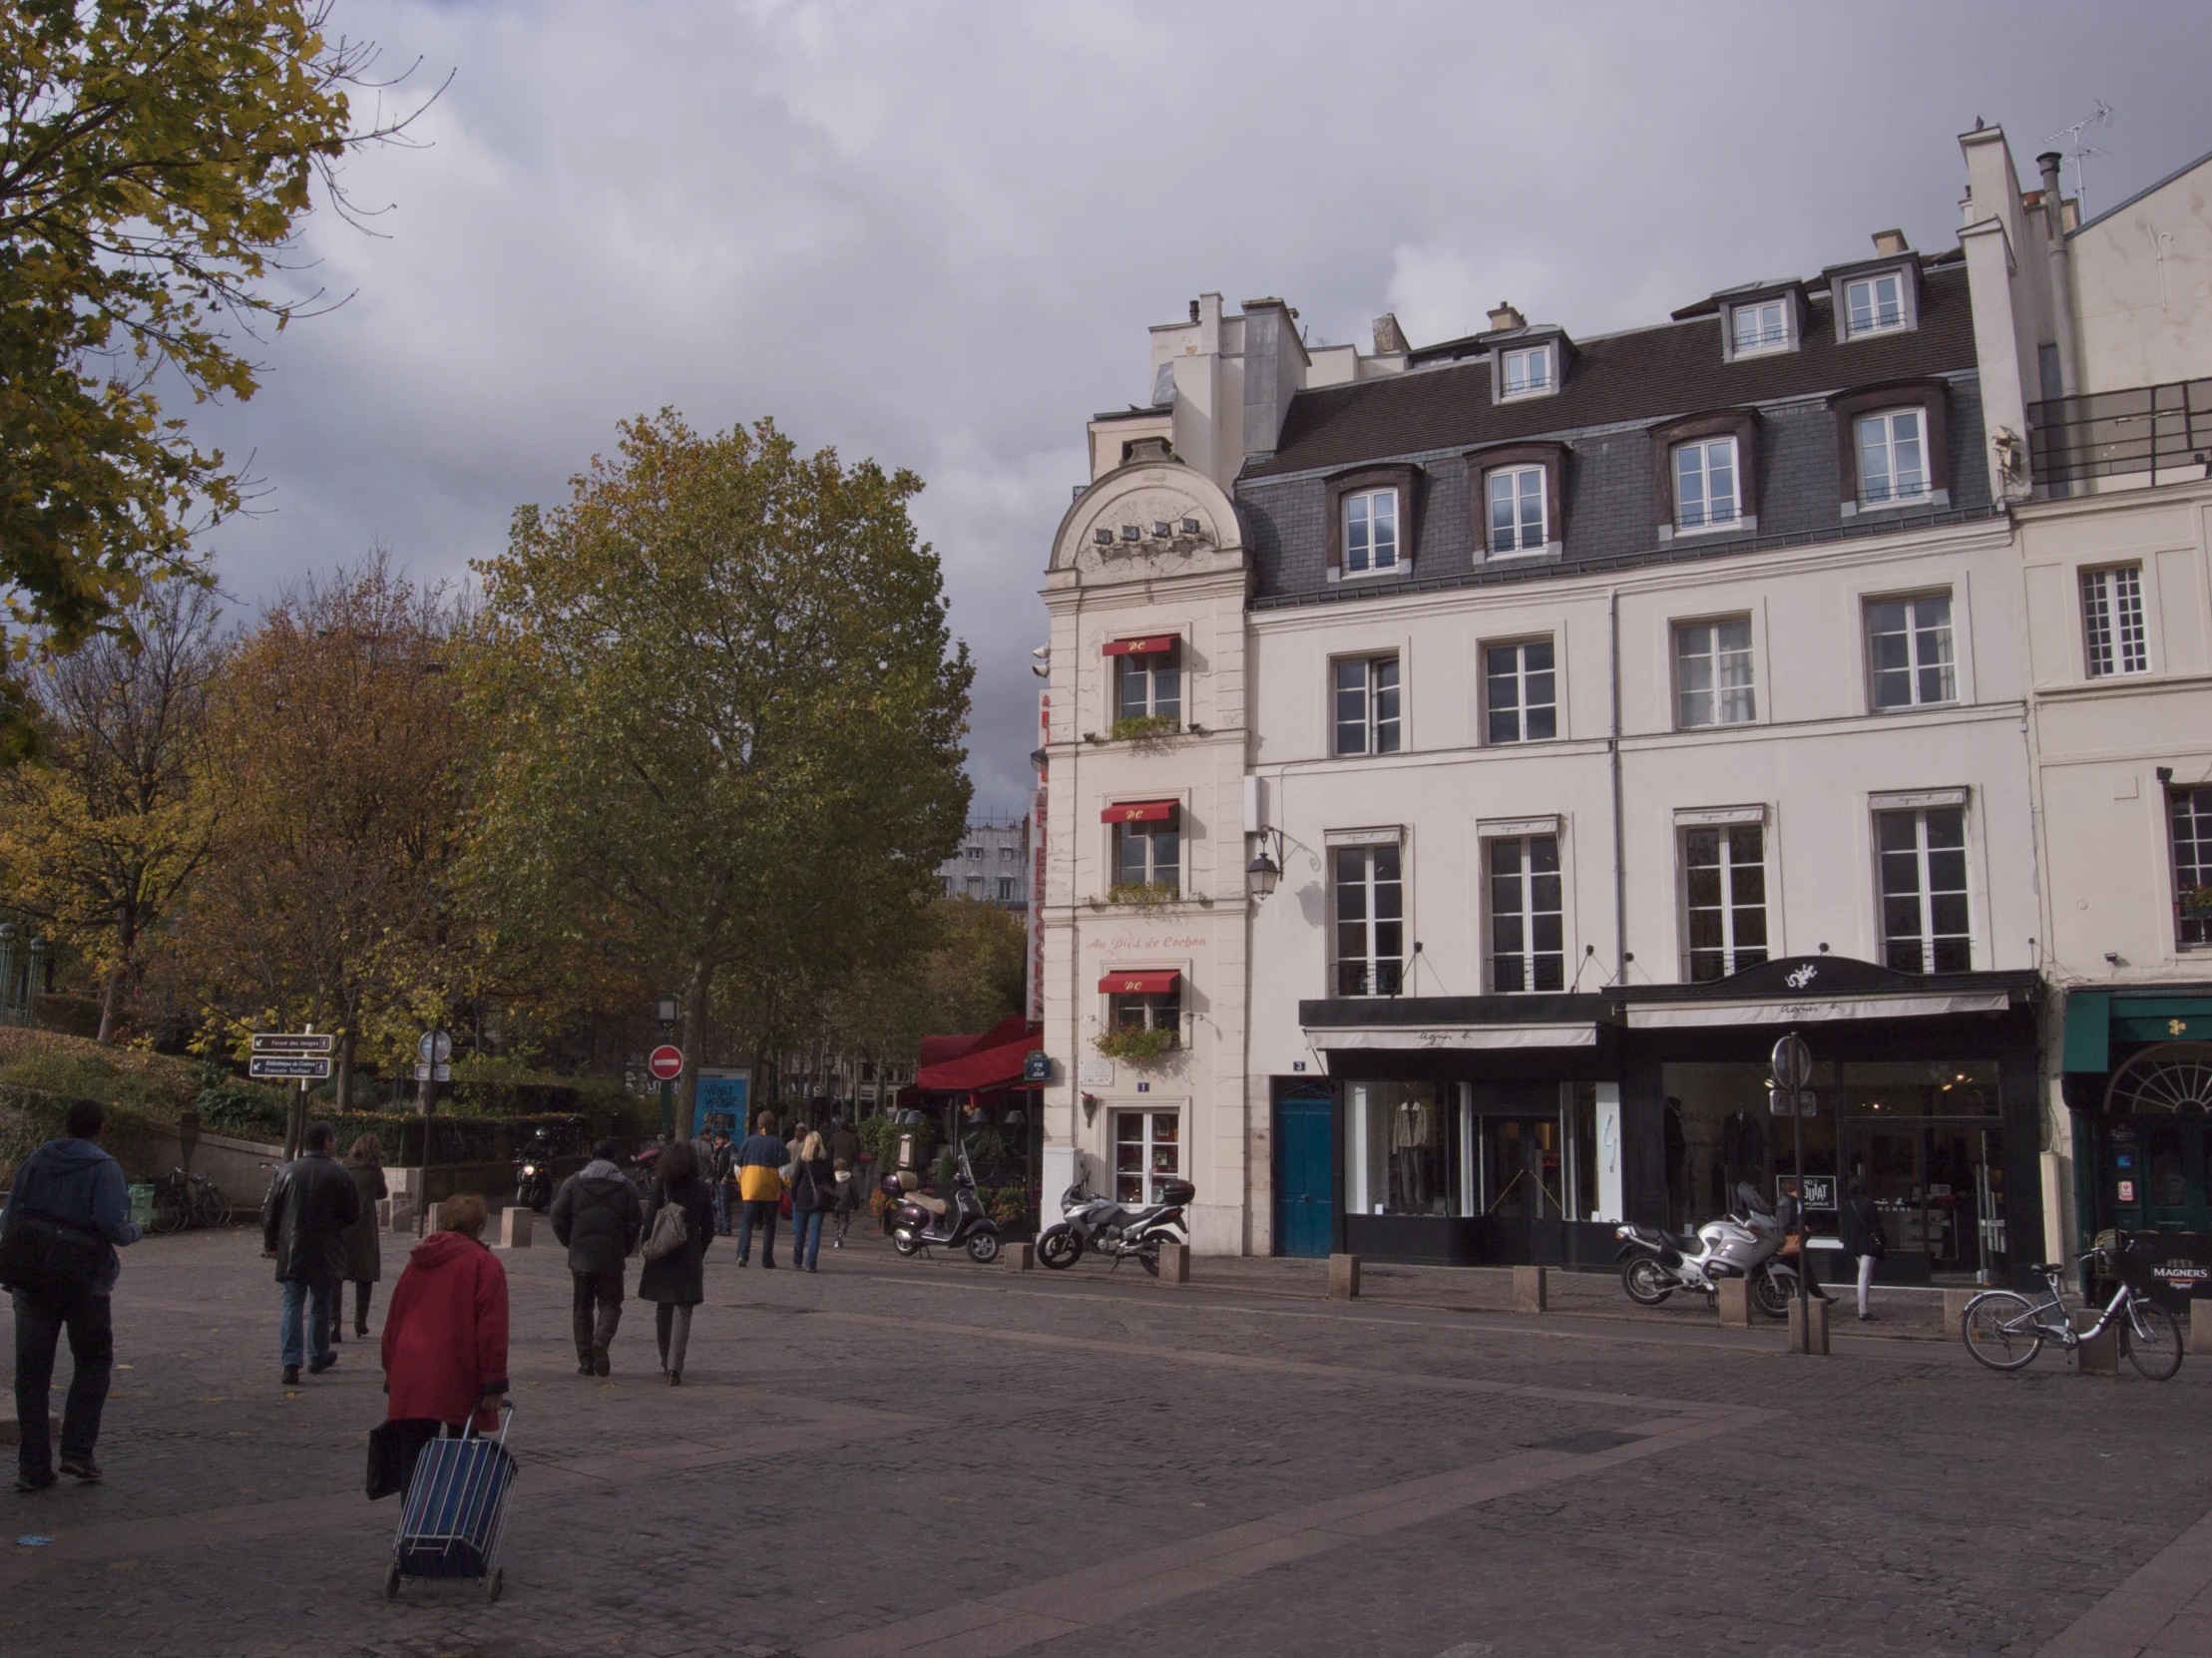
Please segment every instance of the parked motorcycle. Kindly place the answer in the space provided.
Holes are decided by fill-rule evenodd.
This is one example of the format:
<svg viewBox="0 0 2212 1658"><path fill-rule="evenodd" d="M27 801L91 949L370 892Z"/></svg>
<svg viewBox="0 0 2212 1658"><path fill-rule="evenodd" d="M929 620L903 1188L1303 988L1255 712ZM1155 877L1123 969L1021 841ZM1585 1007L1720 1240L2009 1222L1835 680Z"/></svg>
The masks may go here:
<svg viewBox="0 0 2212 1658"><path fill-rule="evenodd" d="M1001 1240L997 1223L986 1213L978 1195L965 1144L958 1146L952 1201L919 1192L919 1177L912 1169L886 1174L879 1183L893 1205L886 1218L886 1228L899 1255L910 1256L930 1247L964 1248L978 1264L989 1264L1000 1254Z"/></svg>
<svg viewBox="0 0 2212 1658"><path fill-rule="evenodd" d="M1161 1182L1161 1203L1130 1209L1110 1198L1090 1196L1086 1176L1066 1190L1062 1199L1063 1219L1045 1231L1037 1241L1037 1260L1056 1271L1073 1266L1088 1248L1120 1261L1133 1257L1150 1275L1157 1276L1159 1247L1163 1241L1186 1242L1184 1211L1196 1194L1192 1183L1180 1179Z"/></svg>
<svg viewBox="0 0 2212 1658"><path fill-rule="evenodd" d="M516 1180L516 1203L542 1213L549 1207L553 1196L553 1148L549 1137L541 1129L524 1148L516 1153L513 1162Z"/></svg>
<svg viewBox="0 0 2212 1658"><path fill-rule="evenodd" d="M1782 1224L1762 1195L1747 1183L1737 1185L1737 1210L1701 1226L1693 1236L1677 1236L1652 1227L1626 1223L1617 1227L1624 1292L1639 1305L1657 1306L1678 1289L1716 1295L1720 1279L1731 1277L1748 1277L1752 1302L1763 1315L1779 1320L1787 1316L1788 1302L1796 1292L1797 1271L1779 1258L1786 1239Z"/></svg>

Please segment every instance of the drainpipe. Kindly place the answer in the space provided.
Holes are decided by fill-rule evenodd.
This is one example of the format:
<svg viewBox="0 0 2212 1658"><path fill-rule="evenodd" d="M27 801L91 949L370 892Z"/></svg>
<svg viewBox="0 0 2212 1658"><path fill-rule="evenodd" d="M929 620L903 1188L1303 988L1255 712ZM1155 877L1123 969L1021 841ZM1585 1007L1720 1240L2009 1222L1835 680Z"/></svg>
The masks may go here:
<svg viewBox="0 0 2212 1658"><path fill-rule="evenodd" d="M1620 668L1618 589L1608 589L1610 711L1609 757L1612 822L1612 859L1615 909L1614 922L1615 985L1624 983L1626 960L1625 923L1624 807L1621 745L1622 725L1622 702Z"/></svg>
<svg viewBox="0 0 2212 1658"><path fill-rule="evenodd" d="M2079 391L2070 264L2065 242L2060 185L2061 155L2048 151L2036 158L2041 175L2042 205L2054 326L2062 395L2072 397Z"/></svg>

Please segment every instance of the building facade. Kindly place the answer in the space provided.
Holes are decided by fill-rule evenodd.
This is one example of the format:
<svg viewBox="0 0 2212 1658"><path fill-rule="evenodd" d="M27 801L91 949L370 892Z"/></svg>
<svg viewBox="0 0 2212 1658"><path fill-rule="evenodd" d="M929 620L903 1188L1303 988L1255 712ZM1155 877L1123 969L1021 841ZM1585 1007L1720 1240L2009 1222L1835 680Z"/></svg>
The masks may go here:
<svg viewBox="0 0 2212 1658"><path fill-rule="evenodd" d="M1967 223L1959 246L1927 255L1880 231L1871 252L1802 278L1717 292L1646 328L1574 340L1503 305L1477 335L1413 348L1392 317L1378 320L1373 351L1310 349L1273 298L1227 313L1211 294L1152 335L1151 404L1091 422L1092 479L1054 545L1046 1046L1061 1063L1048 1099L1047 1152L1129 1198L1171 1171L1198 1184L1198 1249L1438 1260L1608 1261L1621 1219L1680 1224L1725 1207L1737 1182L1824 1175L1822 1199L1862 1179L1887 1212L1904 1279L2006 1272L2074 1216L2066 1100L2079 1091L2048 1060L2059 829L2038 559L2116 569L2116 521L2036 483L2038 420L2101 383L2065 379L2048 327L2071 289L2046 241L2082 249L2040 193L2021 193L1997 132L1969 134ZM1782 1034L1801 1034L1815 1056L1810 1098L1777 1099L1765 1055ZM2137 534L2199 570L2203 514L2162 504ZM2132 337L2108 319L2067 345L2068 374ZM2174 577L2200 639L2208 586ZM2170 929L2160 972L2178 973L2192 932Z"/></svg>
<svg viewBox="0 0 2212 1658"><path fill-rule="evenodd" d="M1030 897L1030 821L1026 816L1003 821L983 821L969 824L960 850L941 865L938 872L946 898L963 897L1027 916Z"/></svg>

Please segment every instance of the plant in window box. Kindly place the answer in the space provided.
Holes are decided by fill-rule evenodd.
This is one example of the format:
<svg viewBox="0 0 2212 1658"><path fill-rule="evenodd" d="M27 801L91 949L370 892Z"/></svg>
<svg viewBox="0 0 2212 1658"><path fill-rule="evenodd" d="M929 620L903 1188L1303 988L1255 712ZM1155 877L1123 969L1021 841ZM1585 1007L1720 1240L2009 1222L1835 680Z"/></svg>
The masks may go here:
<svg viewBox="0 0 2212 1658"><path fill-rule="evenodd" d="M2212 885L2184 886L2178 889L2176 900L2177 911L2181 916L2191 919L2212 919Z"/></svg>
<svg viewBox="0 0 2212 1658"><path fill-rule="evenodd" d="M1171 881L1121 882L1109 885L1107 893L1107 903L1117 906L1128 906L1144 909L1156 908L1180 900L1179 884Z"/></svg>
<svg viewBox="0 0 2212 1658"><path fill-rule="evenodd" d="M1094 1046L1101 1055L1134 1064L1157 1062L1176 1046L1175 1032L1170 1028L1123 1025L1109 1029L1094 1038Z"/></svg>
<svg viewBox="0 0 2212 1658"><path fill-rule="evenodd" d="M1156 744L1180 732L1180 719L1171 713L1150 715L1117 717L1112 723L1109 740L1117 742L1126 741L1138 744Z"/></svg>

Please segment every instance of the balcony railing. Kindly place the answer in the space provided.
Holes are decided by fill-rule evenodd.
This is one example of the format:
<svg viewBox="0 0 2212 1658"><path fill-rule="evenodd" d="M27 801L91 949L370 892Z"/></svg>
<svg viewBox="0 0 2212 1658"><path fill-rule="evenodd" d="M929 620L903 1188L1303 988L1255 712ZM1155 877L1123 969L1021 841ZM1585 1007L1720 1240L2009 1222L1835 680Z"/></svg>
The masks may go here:
<svg viewBox="0 0 2212 1658"><path fill-rule="evenodd" d="M2151 485L2205 478L2212 453L2212 378L2053 399L2029 405L2031 463L2036 497L2046 499L2089 493L2084 487L2102 479L2142 477Z"/></svg>

